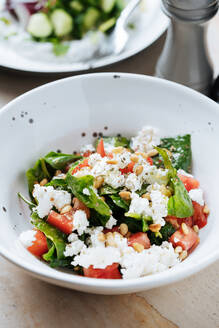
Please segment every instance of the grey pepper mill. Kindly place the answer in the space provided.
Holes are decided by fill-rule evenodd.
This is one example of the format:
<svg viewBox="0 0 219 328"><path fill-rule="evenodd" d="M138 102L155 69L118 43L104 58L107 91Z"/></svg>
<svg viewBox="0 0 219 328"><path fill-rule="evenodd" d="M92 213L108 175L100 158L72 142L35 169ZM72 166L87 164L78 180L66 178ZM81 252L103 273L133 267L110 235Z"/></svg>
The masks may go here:
<svg viewBox="0 0 219 328"><path fill-rule="evenodd" d="M170 17L171 23L168 29L165 45L157 64L155 75L159 77L180 83L203 93L209 95L213 80L213 69L208 54L206 42L206 35L207 23L216 13L219 5L218 0L162 0L164 12Z"/></svg>

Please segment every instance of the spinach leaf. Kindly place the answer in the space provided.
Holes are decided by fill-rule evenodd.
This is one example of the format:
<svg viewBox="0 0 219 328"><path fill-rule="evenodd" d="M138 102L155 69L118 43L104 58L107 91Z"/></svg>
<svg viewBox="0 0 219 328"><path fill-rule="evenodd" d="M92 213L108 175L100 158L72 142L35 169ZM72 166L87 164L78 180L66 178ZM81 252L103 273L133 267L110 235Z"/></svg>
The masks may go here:
<svg viewBox="0 0 219 328"><path fill-rule="evenodd" d="M93 186L94 179L92 175L88 175L81 177L76 177L72 176L70 172L68 172L66 177L66 181L68 186L71 190L74 195L88 207L91 208L95 209L100 215L104 217L105 221L105 223L107 222L111 215L111 211L109 207L106 202L101 199L95 192ZM86 187L89 191L89 195L84 194L83 191Z"/></svg>
<svg viewBox="0 0 219 328"><path fill-rule="evenodd" d="M190 198L188 193L180 179L178 178L176 169L172 166L171 162L167 153L164 149L157 147L155 147L158 151L161 156L162 156L166 170L167 168L169 172L170 185L172 189L173 187L174 192L173 196L170 197L168 201L168 215L175 216L179 218L183 218L187 217L192 216L194 211L191 199Z"/></svg>
<svg viewBox="0 0 219 328"><path fill-rule="evenodd" d="M47 182L46 186L54 186L52 187L57 188L63 190L68 191L68 186L65 180L66 179L60 179L62 178L58 179L55 178L53 179L48 183Z"/></svg>
<svg viewBox="0 0 219 328"><path fill-rule="evenodd" d="M163 241L168 241L169 237L175 232L175 228L173 227L171 223L167 223L160 229L159 234L160 235L156 235L156 233L149 231L147 233L149 238L152 245L154 244L159 246L161 245Z"/></svg>
<svg viewBox="0 0 219 328"><path fill-rule="evenodd" d="M43 158L42 158L38 160L37 161L34 166L34 167L27 170L26 174L28 185L29 193L32 200L33 198L32 193L34 185L37 182L39 182L45 178L51 179L50 178L50 174L47 169L45 162Z"/></svg>
<svg viewBox="0 0 219 328"><path fill-rule="evenodd" d="M147 186L148 188L149 184L143 184L140 190L137 190L136 193L140 196L141 196L147 192Z"/></svg>
<svg viewBox="0 0 219 328"><path fill-rule="evenodd" d="M57 229L46 222L39 218L38 214L35 212L33 212L31 216L31 221L36 228L45 234L46 237L52 241L55 246L57 255L57 259L65 259L64 252L66 245L64 234L63 234ZM52 257L51 256L52 250L51 253L48 255L48 252L47 255L48 256Z"/></svg>
<svg viewBox="0 0 219 328"><path fill-rule="evenodd" d="M129 207L129 204L118 195L111 195L110 197L115 204L119 207L123 208L124 210L128 211Z"/></svg>
<svg viewBox="0 0 219 328"><path fill-rule="evenodd" d="M73 154L69 154L57 153L52 151L45 156L44 159L53 169L64 169L67 164L74 161L82 158L82 156L75 155Z"/></svg>
<svg viewBox="0 0 219 328"><path fill-rule="evenodd" d="M191 135L188 134L183 136L178 136L175 138L162 138L161 141L160 147L168 149L173 155L172 160L172 164L174 168L178 169L182 169L186 171L187 172L191 173L192 160L191 141ZM154 157L153 158L154 165L158 166L158 167L162 166L162 157L158 155Z"/></svg>
<svg viewBox="0 0 219 328"><path fill-rule="evenodd" d="M100 194L101 196L105 195L118 194L118 193L121 189L122 188L116 189L115 189L109 185L105 185L101 187L100 190Z"/></svg>
<svg viewBox="0 0 219 328"><path fill-rule="evenodd" d="M104 145L107 149L107 146L120 147L129 148L130 144L130 140L125 137L118 136L116 137L108 137L104 136L102 138L104 142ZM95 143L95 146L96 148L101 138L98 138Z"/></svg>
<svg viewBox="0 0 219 328"><path fill-rule="evenodd" d="M72 257L67 257L63 259L53 258L52 260L51 258L50 265L52 268L59 267L68 267L73 268L71 267Z"/></svg>
<svg viewBox="0 0 219 328"><path fill-rule="evenodd" d="M55 255L55 253L54 255L56 249L54 243L50 248L47 253L43 254L43 259L48 262L52 261Z"/></svg>
<svg viewBox="0 0 219 328"><path fill-rule="evenodd" d="M30 201L19 192L17 194L19 198L21 198L25 203L29 205L30 209L31 209L37 205L35 204Z"/></svg>

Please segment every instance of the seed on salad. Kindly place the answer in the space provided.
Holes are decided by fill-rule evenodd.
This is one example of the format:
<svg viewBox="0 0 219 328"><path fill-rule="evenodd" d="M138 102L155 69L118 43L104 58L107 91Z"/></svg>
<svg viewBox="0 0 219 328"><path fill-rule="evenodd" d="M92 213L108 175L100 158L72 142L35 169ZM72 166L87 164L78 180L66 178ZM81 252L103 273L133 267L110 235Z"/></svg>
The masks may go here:
<svg viewBox="0 0 219 328"><path fill-rule="evenodd" d="M74 272L75 270L76 272L80 270L80 266L75 266L74 268Z"/></svg>
<svg viewBox="0 0 219 328"><path fill-rule="evenodd" d="M132 234L129 230L125 236L125 238L127 238L128 239Z"/></svg>
<svg viewBox="0 0 219 328"><path fill-rule="evenodd" d="M135 163L138 163L139 159L140 158L136 155L132 155L130 158L131 161Z"/></svg>
<svg viewBox="0 0 219 328"><path fill-rule="evenodd" d="M150 223L149 228L152 232L159 232L161 228L161 225L159 224L151 224Z"/></svg>
<svg viewBox="0 0 219 328"><path fill-rule="evenodd" d="M137 176L141 174L143 170L143 166L141 165L139 165L139 167L138 165L135 171L135 172Z"/></svg>
<svg viewBox="0 0 219 328"><path fill-rule="evenodd" d="M121 224L120 225L120 232L124 237L128 232L128 225L124 223L123 223Z"/></svg>
<svg viewBox="0 0 219 328"><path fill-rule="evenodd" d="M104 242L106 239L105 234L102 232L101 231L98 235L98 240L102 242Z"/></svg>
<svg viewBox="0 0 219 328"><path fill-rule="evenodd" d="M188 255L188 254L186 250L185 250L181 252L179 256L179 258L182 262Z"/></svg>
<svg viewBox="0 0 219 328"><path fill-rule="evenodd" d="M127 191L121 191L120 193L119 191L119 195L122 199L126 200L130 200L131 198L131 192Z"/></svg>
<svg viewBox="0 0 219 328"><path fill-rule="evenodd" d="M112 148L112 152L115 154L119 154L123 152L124 150L124 148L122 147L117 147L113 149Z"/></svg>
<svg viewBox="0 0 219 328"><path fill-rule="evenodd" d="M60 175L61 173L62 175L62 171L60 170L56 170L55 175L56 176Z"/></svg>
<svg viewBox="0 0 219 328"><path fill-rule="evenodd" d="M151 198L150 193L146 193L141 196L141 197L147 199L147 200L151 200Z"/></svg>
<svg viewBox="0 0 219 328"><path fill-rule="evenodd" d="M186 224L184 223L182 223L181 226L182 230L185 235L188 235L189 234L189 230Z"/></svg>
<svg viewBox="0 0 219 328"><path fill-rule="evenodd" d="M193 228L194 231L198 234L199 233L199 229L198 225L194 225Z"/></svg>
<svg viewBox="0 0 219 328"><path fill-rule="evenodd" d="M169 197L171 197L172 193L171 192L165 185L161 185L160 190L163 195Z"/></svg>
<svg viewBox="0 0 219 328"><path fill-rule="evenodd" d="M113 238L119 237L121 240L123 238L122 234L116 231L114 231L113 234Z"/></svg>
<svg viewBox="0 0 219 328"><path fill-rule="evenodd" d="M111 159L113 160L107 160L106 163L109 164L118 164L118 162L119 161L115 160Z"/></svg>
<svg viewBox="0 0 219 328"><path fill-rule="evenodd" d="M138 243L133 243L132 246L134 249L136 251L140 253L141 252L144 250L144 246L142 244Z"/></svg>
<svg viewBox="0 0 219 328"><path fill-rule="evenodd" d="M177 246L174 251L176 252L174 253L180 254L183 250L181 246Z"/></svg>
<svg viewBox="0 0 219 328"><path fill-rule="evenodd" d="M101 187L104 181L104 178L100 176L99 176L95 178L94 183L94 187L97 189Z"/></svg>
<svg viewBox="0 0 219 328"><path fill-rule="evenodd" d="M158 153L159 152L155 149L153 149L151 150L146 153L147 157L153 157L157 155Z"/></svg>
<svg viewBox="0 0 219 328"><path fill-rule="evenodd" d="M47 184L48 182L48 181L45 177L42 181L41 179L40 186L43 186Z"/></svg>
<svg viewBox="0 0 219 328"><path fill-rule="evenodd" d="M108 232L106 235L106 246L110 246L115 247L116 246L112 232Z"/></svg>
<svg viewBox="0 0 219 328"><path fill-rule="evenodd" d="M59 213L64 214L72 210L72 206L70 205L65 205L61 210L61 212Z"/></svg>
<svg viewBox="0 0 219 328"><path fill-rule="evenodd" d="M210 210L208 206L206 205L205 204L203 211L205 214L209 214L210 212Z"/></svg>

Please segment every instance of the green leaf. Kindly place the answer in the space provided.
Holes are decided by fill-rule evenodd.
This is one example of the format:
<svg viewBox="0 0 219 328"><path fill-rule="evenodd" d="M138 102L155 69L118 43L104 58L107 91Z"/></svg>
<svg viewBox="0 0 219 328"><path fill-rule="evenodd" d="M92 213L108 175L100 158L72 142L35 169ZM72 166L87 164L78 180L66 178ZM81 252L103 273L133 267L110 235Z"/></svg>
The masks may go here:
<svg viewBox="0 0 219 328"><path fill-rule="evenodd" d="M66 181L73 194L88 207L92 208L102 216L105 217L106 223L109 218L110 218L111 214L111 211L109 207L95 192L93 186L94 179L92 175L88 175L81 177L75 177L71 175L71 171L69 172L68 172L66 177ZM84 195L83 191L86 187L89 191L89 195Z"/></svg>
<svg viewBox="0 0 219 328"><path fill-rule="evenodd" d="M56 190L56 188L62 190L68 191L68 187L66 182L65 179L59 178L56 178L52 179L48 184L47 182L46 186L53 186Z"/></svg>
<svg viewBox="0 0 219 328"><path fill-rule="evenodd" d="M115 204L119 207L125 209L123 210L128 211L129 208L129 204L118 195L111 195L110 197Z"/></svg>
<svg viewBox="0 0 219 328"><path fill-rule="evenodd" d="M53 43L53 53L57 56L61 56L65 55L68 51L70 46L68 44L58 43L54 42L56 43Z"/></svg>
<svg viewBox="0 0 219 328"><path fill-rule="evenodd" d="M118 192L119 192L121 188L117 189L115 189L109 185L105 185L101 187L100 190L100 194L101 196L105 195L118 194Z"/></svg>
<svg viewBox="0 0 219 328"><path fill-rule="evenodd" d="M147 192L147 186L148 188L149 184L143 184L140 190L137 190L136 193L140 196L141 196Z"/></svg>
<svg viewBox="0 0 219 328"><path fill-rule="evenodd" d="M154 244L159 246L161 245L163 241L168 241L171 235L175 232L175 228L173 227L171 223L167 223L160 229L159 233L161 234L157 235L156 234L156 233L149 231L147 233L149 238L152 245Z"/></svg>
<svg viewBox="0 0 219 328"><path fill-rule="evenodd" d="M166 150L159 147L154 147L162 157L163 159L164 164L165 168L169 170L169 176L173 178L177 176L177 172L176 169L173 168L171 161L168 154Z"/></svg>
<svg viewBox="0 0 219 328"><path fill-rule="evenodd" d="M47 253L43 254L43 259L48 262L52 261L53 257L54 259L54 254L56 249L54 244L53 243L52 247L50 247L49 251Z"/></svg>
<svg viewBox="0 0 219 328"><path fill-rule="evenodd" d="M130 140L124 137L116 136L118 137L104 137L106 136L102 137L104 142L104 146L106 147L110 145L111 146L116 147L120 147L129 148L130 142ZM95 143L96 148L101 138L98 138Z"/></svg>
<svg viewBox="0 0 219 328"><path fill-rule="evenodd" d="M145 232L149 230L149 223L150 225L153 221L151 217L149 216L147 217L142 218L142 232Z"/></svg>
<svg viewBox="0 0 219 328"><path fill-rule="evenodd" d="M57 259L65 259L64 252L66 246L66 242L63 234L57 229L46 222L39 218L38 214L35 212L33 212L31 216L33 225L39 230L44 233L46 237L52 241L55 246L57 255Z"/></svg>
<svg viewBox="0 0 219 328"><path fill-rule="evenodd" d="M29 193L32 200L33 198L32 193L34 185L37 182L39 182L45 178L50 178L50 175L46 167L44 159L40 159L35 163L34 167L27 170L26 174L28 185Z"/></svg>
<svg viewBox="0 0 219 328"><path fill-rule="evenodd" d="M73 154L68 154L58 153L51 151L53 152L48 153L44 158L46 162L47 163L53 168L57 170L59 169L60 170L64 169L68 163L82 158L82 156L75 155Z"/></svg>
<svg viewBox="0 0 219 328"><path fill-rule="evenodd" d="M17 194L19 198L20 198L27 204L28 204L30 208L32 208L36 206L36 204L35 204L30 201L19 192Z"/></svg>
<svg viewBox="0 0 219 328"><path fill-rule="evenodd" d="M192 160L191 141L191 135L188 134L183 136L178 136L174 138L162 138L161 141L160 147L167 149L172 152L172 164L174 168L178 169L182 169L186 171L187 172L191 173ZM162 159L160 155L153 157L153 161L156 166L160 167L162 164Z"/></svg>
<svg viewBox="0 0 219 328"><path fill-rule="evenodd" d="M69 267L71 268L72 257L67 257L63 259L53 258L52 258L50 262L50 266L53 268L60 267Z"/></svg>

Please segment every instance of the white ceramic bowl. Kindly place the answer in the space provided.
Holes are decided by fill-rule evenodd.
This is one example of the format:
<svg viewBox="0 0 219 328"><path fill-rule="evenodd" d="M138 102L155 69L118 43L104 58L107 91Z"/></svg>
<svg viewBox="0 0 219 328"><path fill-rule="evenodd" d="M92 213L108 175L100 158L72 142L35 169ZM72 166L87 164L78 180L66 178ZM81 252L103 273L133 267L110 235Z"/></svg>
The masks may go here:
<svg viewBox="0 0 219 328"><path fill-rule="evenodd" d="M208 98L185 87L167 81L140 75L104 73L85 75L61 80L46 85L29 92L14 100L0 111L0 142L1 156L0 167L1 177L0 200L0 254L36 277L55 284L82 291L104 294L116 294L140 291L174 282L184 278L207 266L219 257L219 221L217 217L219 212L218 189L219 184L218 173L219 149L218 145L219 135L219 106ZM46 264L41 262L16 243L19 233L28 228L28 210L17 198L18 190L27 195L27 189L24 172L33 164L38 157L50 151L60 149L64 152L71 152L84 144L93 141L93 132L100 132L112 135L119 133L130 136L136 133L144 125L151 125L159 128L162 135L171 136L187 133L192 133L193 171L205 192L205 197L211 210L208 224L200 233L201 242L195 251L184 262L173 268L164 272L137 279L127 280L107 280L86 278L51 268ZM86 132L86 136L82 137L82 132ZM108 130L103 129L107 126Z"/></svg>

